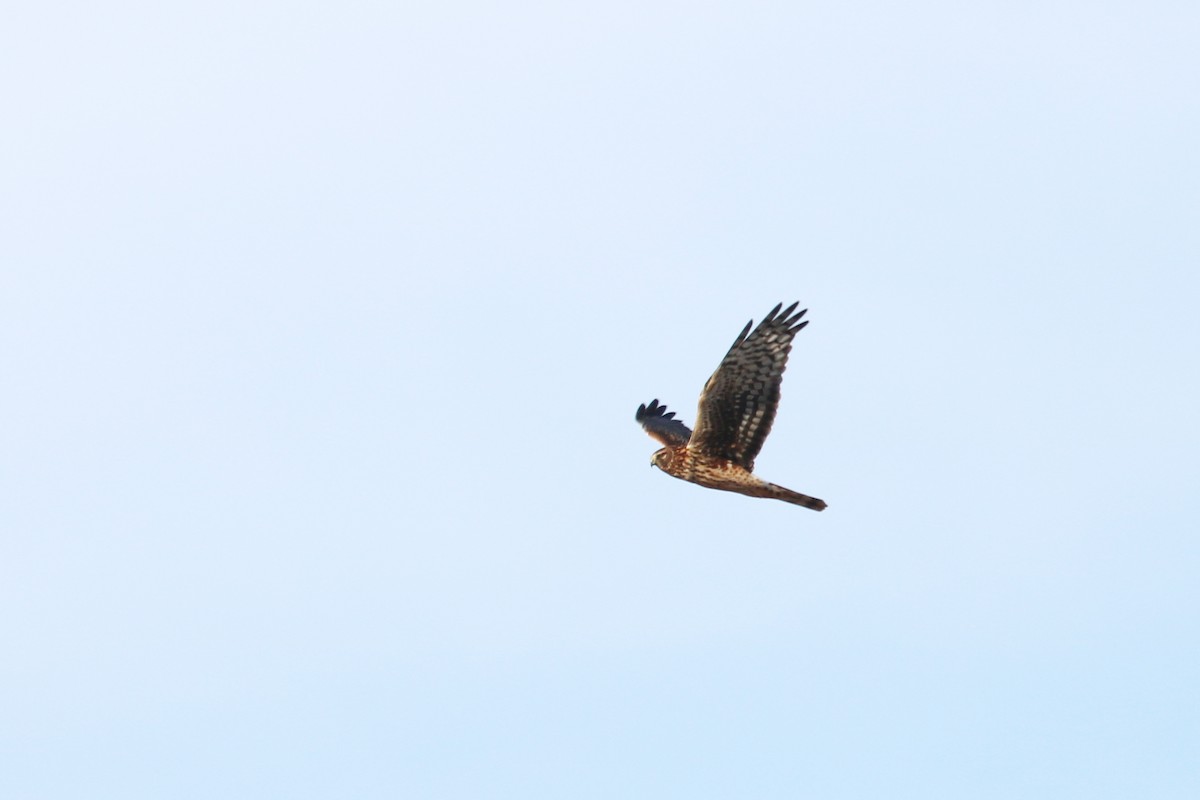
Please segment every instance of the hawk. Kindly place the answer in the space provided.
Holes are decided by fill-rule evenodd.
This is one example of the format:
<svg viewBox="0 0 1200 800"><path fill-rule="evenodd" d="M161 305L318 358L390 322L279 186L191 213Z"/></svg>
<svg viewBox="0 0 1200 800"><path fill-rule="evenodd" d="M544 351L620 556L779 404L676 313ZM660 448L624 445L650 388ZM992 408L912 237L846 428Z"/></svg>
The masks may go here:
<svg viewBox="0 0 1200 800"><path fill-rule="evenodd" d="M701 392L694 433L656 400L639 406L635 417L648 434L666 446L655 452L650 462L671 476L710 488L758 497L773 498L819 511L827 507L824 501L769 483L752 474L754 462L773 424L779 400L782 377L794 337L809 321L799 322L808 309L793 314L798 302L783 309L780 303L751 331L753 319L746 325Z"/></svg>

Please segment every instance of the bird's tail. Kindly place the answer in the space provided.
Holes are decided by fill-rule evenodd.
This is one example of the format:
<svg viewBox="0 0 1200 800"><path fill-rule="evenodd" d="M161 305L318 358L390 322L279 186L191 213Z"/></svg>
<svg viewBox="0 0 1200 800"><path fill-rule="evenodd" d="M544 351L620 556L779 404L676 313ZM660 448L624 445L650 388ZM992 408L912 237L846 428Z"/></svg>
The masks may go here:
<svg viewBox="0 0 1200 800"><path fill-rule="evenodd" d="M817 511L822 511L828 506L824 501L774 484L767 484L770 492L770 497Z"/></svg>

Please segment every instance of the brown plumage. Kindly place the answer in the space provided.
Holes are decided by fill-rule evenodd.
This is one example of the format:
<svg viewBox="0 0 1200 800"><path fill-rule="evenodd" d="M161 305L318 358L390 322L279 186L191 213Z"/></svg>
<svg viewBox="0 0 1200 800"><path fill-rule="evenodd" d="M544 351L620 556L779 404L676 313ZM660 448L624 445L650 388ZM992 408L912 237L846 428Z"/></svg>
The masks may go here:
<svg viewBox="0 0 1200 800"><path fill-rule="evenodd" d="M793 314L798 302L784 309L780 303L752 330L753 320L747 324L701 392L694 433L656 400L640 406L635 416L649 435L666 445L652 455L652 464L674 477L716 489L781 500L821 512L827 505L824 501L766 482L752 474L754 462L773 424L780 397L780 385L794 336L809 323L800 321L807 309Z"/></svg>

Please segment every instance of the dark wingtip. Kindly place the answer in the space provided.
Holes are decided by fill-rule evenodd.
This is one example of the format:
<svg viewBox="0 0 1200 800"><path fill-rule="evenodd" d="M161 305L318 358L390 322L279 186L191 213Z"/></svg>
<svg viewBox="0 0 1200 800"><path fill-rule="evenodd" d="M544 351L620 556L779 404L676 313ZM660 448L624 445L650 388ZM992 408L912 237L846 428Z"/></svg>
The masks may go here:
<svg viewBox="0 0 1200 800"><path fill-rule="evenodd" d="M786 325L795 331L799 331L803 326L807 324L807 321L799 322L809 309L805 308L794 314L791 313L799 303L793 303L783 315Z"/></svg>
<svg viewBox="0 0 1200 800"><path fill-rule="evenodd" d="M640 404L635 415L635 420L639 422L650 416L658 416L662 415L666 407L659 404L657 398L654 398L649 405L645 404ZM673 416L673 413L667 416Z"/></svg>
<svg viewBox="0 0 1200 800"><path fill-rule="evenodd" d="M777 304L759 324L760 329L775 323L791 329L809 310L803 309L793 315L800 301L795 301L784 309L782 303ZM747 325L742 335L743 337L749 330L753 321ZM802 325L793 329L797 332Z"/></svg>

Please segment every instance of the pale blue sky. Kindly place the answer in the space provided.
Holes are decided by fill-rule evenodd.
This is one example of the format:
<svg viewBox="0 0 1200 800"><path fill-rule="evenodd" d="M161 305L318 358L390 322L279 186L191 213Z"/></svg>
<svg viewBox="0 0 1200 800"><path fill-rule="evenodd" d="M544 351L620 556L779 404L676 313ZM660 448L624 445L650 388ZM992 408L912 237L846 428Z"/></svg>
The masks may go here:
<svg viewBox="0 0 1200 800"><path fill-rule="evenodd" d="M0 416L0 796L21 800L73 798L1192 798L1200 795L1200 449L1197 304L1200 299L1200 13L1194 3L123 3L47 3L11 9L0 34L0 213ZM784 381L782 410L757 466L766 478L829 501L826 513L702 490L648 468L653 443L632 421L637 405L657 396L691 423L699 389L744 322L792 299L811 309Z"/></svg>

